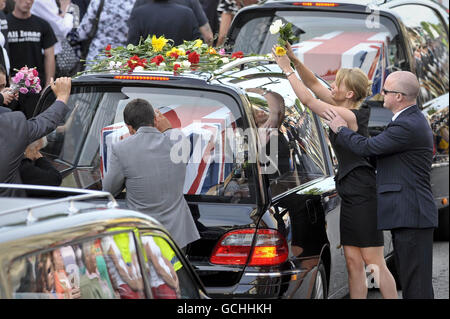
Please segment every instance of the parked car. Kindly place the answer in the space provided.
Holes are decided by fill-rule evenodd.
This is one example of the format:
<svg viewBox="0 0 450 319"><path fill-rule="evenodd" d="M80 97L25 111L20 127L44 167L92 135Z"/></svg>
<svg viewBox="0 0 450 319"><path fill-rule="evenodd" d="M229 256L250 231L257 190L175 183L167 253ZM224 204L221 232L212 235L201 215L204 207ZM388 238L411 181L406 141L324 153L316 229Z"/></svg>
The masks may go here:
<svg viewBox="0 0 450 319"><path fill-rule="evenodd" d="M108 148L111 142L125 138L128 132L123 123L123 110L129 101L138 97L147 100L170 120L173 127L181 128L192 144L185 179L184 192L201 237L187 247L186 253L211 298L340 298L348 293L346 265L339 235L340 200L335 189L334 172L337 163L322 122L297 99L286 78L277 65L266 57L246 57L226 64L215 72L187 72L183 73L143 71L124 74L109 72L82 75L72 80L72 91L68 104L75 109L67 118L66 123L47 136L48 145L42 152L63 174L63 186L69 187L101 190L102 176L107 169ZM267 150L260 142L254 110L267 111L268 105L264 96L245 90L249 88L261 88L281 93L286 105L285 116L278 136L268 144L279 146L273 151L279 164L270 173L270 162L263 160ZM47 89L42 96L36 112L41 112L51 105L55 98L51 90ZM388 261L393 259L390 233L385 231L385 254ZM118 205L125 205L123 193L117 197Z"/></svg>
<svg viewBox="0 0 450 319"><path fill-rule="evenodd" d="M383 97L380 93L387 75L395 70L406 70L417 74L421 87L418 103L419 108L426 108L428 104L440 108L448 106L449 79L449 20L448 9L433 1L402 0L384 1L377 5L374 1L337 1L305 2L268 0L261 4L243 8L236 14L229 31L227 45L234 51L242 51L246 53L268 53L273 45L277 42L278 35L269 33L270 24L279 19L284 23L291 23L295 34L300 37L300 41L292 45L295 53L312 71L329 82L333 81L339 68L360 67L373 83L372 87L373 95L369 98L372 109L369 129L374 136L382 131L392 117L392 112L383 108ZM448 180L441 177L448 176L448 153L435 156L432 169L431 181L434 197L439 209L439 227L436 232L437 238L448 240Z"/></svg>
<svg viewBox="0 0 450 319"><path fill-rule="evenodd" d="M0 188L17 188L51 193L53 198L18 198L0 197L0 298L29 299L112 299L117 298L126 299L169 298L193 299L208 298L200 280L169 234L161 224L149 216L133 211L119 208L111 194L99 191L40 186L0 184Z"/></svg>

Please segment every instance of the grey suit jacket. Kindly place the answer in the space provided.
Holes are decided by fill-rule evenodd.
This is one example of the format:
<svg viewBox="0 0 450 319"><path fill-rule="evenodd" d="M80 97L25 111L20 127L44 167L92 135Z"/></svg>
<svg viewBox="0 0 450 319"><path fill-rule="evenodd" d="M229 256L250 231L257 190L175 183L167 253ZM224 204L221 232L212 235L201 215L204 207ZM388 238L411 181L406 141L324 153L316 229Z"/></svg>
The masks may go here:
<svg viewBox="0 0 450 319"><path fill-rule="evenodd" d="M140 127L136 134L112 145L108 152L107 171L103 180L103 190L111 192L115 196L126 186L127 191L126 198L128 207L151 216L163 224L173 237L180 247L184 247L188 244L200 238L191 213L183 194L183 189L186 171L186 162L174 163L171 158L172 146L186 140L179 129L171 129L161 134L155 127ZM169 139L171 134L178 134L184 138L177 141Z"/></svg>
<svg viewBox="0 0 450 319"><path fill-rule="evenodd" d="M20 175L18 169L23 157L23 154L27 146L34 141L48 134L55 129L58 125L62 123L69 109L67 105L60 101L55 101L46 111L35 117L27 120L24 113L19 111L9 112L2 112L0 115L0 183L21 183ZM23 191L0 189L0 196L25 196Z"/></svg>

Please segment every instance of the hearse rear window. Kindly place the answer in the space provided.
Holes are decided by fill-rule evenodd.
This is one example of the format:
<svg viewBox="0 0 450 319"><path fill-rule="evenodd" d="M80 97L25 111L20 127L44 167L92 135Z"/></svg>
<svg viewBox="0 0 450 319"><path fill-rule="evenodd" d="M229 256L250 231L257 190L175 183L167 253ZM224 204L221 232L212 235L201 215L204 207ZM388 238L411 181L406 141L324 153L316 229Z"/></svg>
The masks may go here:
<svg viewBox="0 0 450 319"><path fill-rule="evenodd" d="M268 31L271 25L275 20L280 20L285 24L290 22L293 26L293 31L301 40L297 43L293 43L292 47L297 56L314 72L328 82L333 82L338 69L345 68L358 67L365 71L374 84L372 89L374 94L379 93L381 89L385 74L385 68L405 68L405 60L403 50L398 43L398 33L393 23L383 16L379 16L374 19L368 14L305 11L283 11L279 10L274 12L252 12L242 17L232 34L236 34L233 50L236 51L240 50L247 54L254 53L266 54L271 52L271 48L277 43L278 34L273 35Z"/></svg>
<svg viewBox="0 0 450 319"><path fill-rule="evenodd" d="M252 202L252 187L249 183L251 171L245 159L246 153L245 140L243 134L245 127L236 101L229 96L219 93L185 89L138 87L83 87L74 85L69 102L74 111L67 116L65 124L60 126L47 137L49 144L44 150L46 156L52 158L56 164L63 163L68 167L73 166L93 171L89 178L100 180L108 168L108 153L111 143L128 137L129 133L123 121L123 110L130 101L136 98L141 98L150 102L154 108L160 110L169 120L174 128L180 128L190 142L190 151L186 159L187 165L184 190L185 195L217 196L235 202ZM72 180L68 178L63 181L63 186L81 187ZM50 105L54 98L51 93L43 104Z"/></svg>

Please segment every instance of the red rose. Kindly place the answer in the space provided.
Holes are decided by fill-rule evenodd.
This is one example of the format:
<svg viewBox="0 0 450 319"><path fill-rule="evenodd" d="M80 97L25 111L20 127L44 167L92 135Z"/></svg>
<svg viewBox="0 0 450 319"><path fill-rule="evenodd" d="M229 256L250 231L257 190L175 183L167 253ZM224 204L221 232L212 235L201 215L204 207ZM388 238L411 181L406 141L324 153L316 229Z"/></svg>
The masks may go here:
<svg viewBox="0 0 450 319"><path fill-rule="evenodd" d="M175 52L171 52L173 53L170 53L170 57L173 57L175 60L178 59L179 55Z"/></svg>
<svg viewBox="0 0 450 319"><path fill-rule="evenodd" d="M196 52L195 51L191 52L188 56L188 61L192 64L198 64L200 60L200 55Z"/></svg>
<svg viewBox="0 0 450 319"><path fill-rule="evenodd" d="M231 58L233 59L237 59L245 57L244 56L244 55L242 51L238 51L238 52L233 53Z"/></svg>
<svg viewBox="0 0 450 319"><path fill-rule="evenodd" d="M133 70L138 66L146 67L145 66L148 60L144 59L140 59L136 54L135 56L131 57L127 62L128 67L132 69Z"/></svg>
<svg viewBox="0 0 450 319"><path fill-rule="evenodd" d="M112 45L108 44L105 49L105 52L107 57L111 57L112 56L110 52L111 52L111 46Z"/></svg>
<svg viewBox="0 0 450 319"><path fill-rule="evenodd" d="M38 77L38 71L35 69L33 69L32 72L35 77Z"/></svg>
<svg viewBox="0 0 450 319"><path fill-rule="evenodd" d="M152 58L150 62L153 63L157 63L155 64L159 66L160 64L161 63L165 61L163 57L164 56L159 55L157 56L156 56L153 58Z"/></svg>
<svg viewBox="0 0 450 319"><path fill-rule="evenodd" d="M179 70L177 69L180 68L181 65L177 63L176 62L173 66L173 70L175 71Z"/></svg>

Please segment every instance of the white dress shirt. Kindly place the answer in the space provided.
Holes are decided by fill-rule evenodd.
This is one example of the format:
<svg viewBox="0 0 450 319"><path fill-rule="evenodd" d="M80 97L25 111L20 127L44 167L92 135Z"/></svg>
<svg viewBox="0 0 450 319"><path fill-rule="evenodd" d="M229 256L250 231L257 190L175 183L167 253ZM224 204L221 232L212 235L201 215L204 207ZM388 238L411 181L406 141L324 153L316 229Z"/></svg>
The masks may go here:
<svg viewBox="0 0 450 319"><path fill-rule="evenodd" d="M399 115L406 110L413 106L412 104L411 106L407 107L396 113L394 115L392 118L392 121L395 121L396 117L397 119Z"/></svg>

